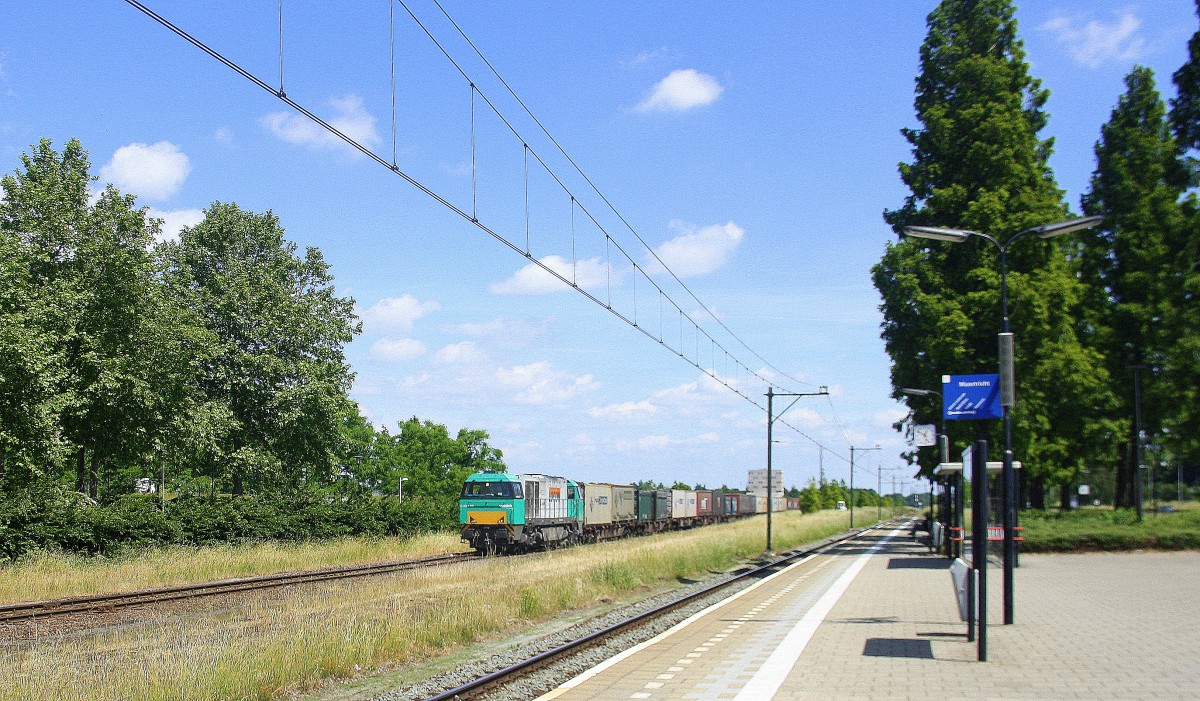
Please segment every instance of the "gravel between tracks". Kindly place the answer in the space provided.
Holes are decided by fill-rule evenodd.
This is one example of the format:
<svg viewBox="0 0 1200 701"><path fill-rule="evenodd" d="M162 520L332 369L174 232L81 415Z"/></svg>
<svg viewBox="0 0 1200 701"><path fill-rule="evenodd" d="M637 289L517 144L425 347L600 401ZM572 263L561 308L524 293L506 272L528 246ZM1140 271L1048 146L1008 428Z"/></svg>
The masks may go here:
<svg viewBox="0 0 1200 701"><path fill-rule="evenodd" d="M561 631L512 648L509 652L465 663L452 672L442 674L415 685L378 696L375 701L421 701L449 689L458 687L476 679L625 620L648 610L677 600L714 584L732 579L734 574L722 574L672 590L605 613ZM635 629L627 631L545 667L505 687L478 698L488 701L526 701L555 688L572 677L629 648L666 630L695 613L759 581L751 577L688 604Z"/></svg>

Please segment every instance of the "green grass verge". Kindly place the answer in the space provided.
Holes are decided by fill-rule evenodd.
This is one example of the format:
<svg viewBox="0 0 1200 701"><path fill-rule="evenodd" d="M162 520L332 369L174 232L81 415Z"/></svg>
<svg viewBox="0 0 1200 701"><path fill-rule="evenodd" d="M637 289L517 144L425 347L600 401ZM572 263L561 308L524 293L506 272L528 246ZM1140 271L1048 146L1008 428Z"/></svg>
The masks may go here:
<svg viewBox="0 0 1200 701"><path fill-rule="evenodd" d="M1146 512L1142 523L1137 521L1136 512L1131 510L1085 509L1065 512L1047 511L1022 511L1020 517L1025 539L1021 546L1022 552L1122 551L1142 549L1177 550L1200 549L1200 510L1183 510L1171 513Z"/></svg>

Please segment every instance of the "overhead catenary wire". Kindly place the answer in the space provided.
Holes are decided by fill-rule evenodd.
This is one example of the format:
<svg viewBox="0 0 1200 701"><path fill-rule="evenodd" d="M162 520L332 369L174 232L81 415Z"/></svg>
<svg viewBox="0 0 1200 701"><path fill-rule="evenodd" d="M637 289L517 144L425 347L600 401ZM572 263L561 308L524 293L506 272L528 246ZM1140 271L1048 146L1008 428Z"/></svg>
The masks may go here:
<svg viewBox="0 0 1200 701"><path fill-rule="evenodd" d="M434 0L439 9L460 35L558 151L613 213L666 272L714 321L752 354L775 372L800 384L814 386L810 383L799 380L778 369L746 344L723 323L719 318L661 259L658 255L627 221L541 123L521 99L440 4ZM468 73L422 21L403 0L394 0L402 7L430 41L463 78L470 82L484 102L515 137L527 143L522 135L484 93L478 89ZM581 209L631 263L633 259L596 218L579 202ZM531 148L530 153L564 191L574 197L567 186L542 158L536 150ZM747 370L756 376L765 384L770 384L770 380L746 366ZM703 367L696 361L695 366L703 372ZM698 330L711 337L696 324Z"/></svg>
<svg viewBox="0 0 1200 701"><path fill-rule="evenodd" d="M686 312L671 296L649 277L626 250L605 228L513 126L402 0L396 0L467 82L471 96L471 158L472 162L471 213L465 211L399 167L396 158L396 137L394 23L389 2L389 33L392 68L393 154L390 163L374 151L288 96L284 88L283 3L278 1L279 88L274 88L240 65L137 0L124 0L128 4L247 80L275 97L355 150L396 174L420 192L475 226L554 278L567 285L645 336L676 352L685 362L765 412L766 407L741 387L740 378L732 384L716 371L715 356L717 347L732 358L735 365L765 384L773 383L734 356ZM569 280L550 266L533 256L529 249L528 232L525 250L478 219L476 160L476 100L477 96L524 145L527 163L529 154L570 198L572 233L572 272ZM448 19L565 159L670 277L675 280L700 308L744 348L771 370L800 384L810 385L783 372L770 363L729 329L661 259L558 143L448 15ZM608 256L608 298L607 303L578 284L575 255L574 213L577 209L604 234ZM637 320L636 276L641 273L676 309L680 316L681 343L677 349L671 349L660 332L658 338ZM632 318L612 305L612 247L634 268L634 308ZM685 317L695 330L695 353L689 358L682 348L682 328ZM702 334L712 345L713 361L708 369L701 365L699 341ZM794 426L782 421L783 425L825 450L833 451Z"/></svg>
<svg viewBox="0 0 1200 701"><path fill-rule="evenodd" d="M772 370L800 385L813 386L817 385L796 378L776 367L759 354L728 327L698 296L669 269L657 254L638 233L591 179L565 150L477 47L445 9L438 0L433 0L434 3L459 34L559 152L633 235L642 243L655 259L667 272L714 321L742 346ZM403 6L403 0L397 0Z"/></svg>

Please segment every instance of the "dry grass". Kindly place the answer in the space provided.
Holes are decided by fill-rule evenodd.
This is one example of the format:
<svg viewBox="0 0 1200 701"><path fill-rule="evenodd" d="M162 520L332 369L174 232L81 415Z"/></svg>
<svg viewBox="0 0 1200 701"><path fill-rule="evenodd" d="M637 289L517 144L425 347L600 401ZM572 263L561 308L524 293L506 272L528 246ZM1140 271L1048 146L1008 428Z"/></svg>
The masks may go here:
<svg viewBox="0 0 1200 701"><path fill-rule="evenodd" d="M249 545L194 548L179 547L149 550L117 559L89 558L51 553L28 557L13 565L0 568L0 603L46 599L157 587L349 564L397 560L465 550L456 534L433 534L410 539L347 539L305 544L266 543Z"/></svg>
<svg viewBox="0 0 1200 701"><path fill-rule="evenodd" d="M321 680L418 659L607 599L673 584L679 577L695 577L709 570L721 570L763 550L764 518L653 537L561 550L531 557L501 558L297 590L280 605L261 604L195 620L176 619L79 638L41 640L25 648L0 651L0 698L77 701L184 699L270 699L316 686ZM778 549L844 530L847 514L828 512L819 515L781 514L775 518L774 542Z"/></svg>

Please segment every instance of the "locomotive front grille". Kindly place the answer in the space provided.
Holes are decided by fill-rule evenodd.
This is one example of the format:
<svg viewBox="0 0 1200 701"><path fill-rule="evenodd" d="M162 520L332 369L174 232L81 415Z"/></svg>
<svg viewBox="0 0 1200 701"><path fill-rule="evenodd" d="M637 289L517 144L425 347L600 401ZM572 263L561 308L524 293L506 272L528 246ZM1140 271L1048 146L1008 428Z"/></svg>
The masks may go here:
<svg viewBox="0 0 1200 701"><path fill-rule="evenodd" d="M503 525L508 523L508 514L503 511L467 511L467 524L474 525Z"/></svg>

